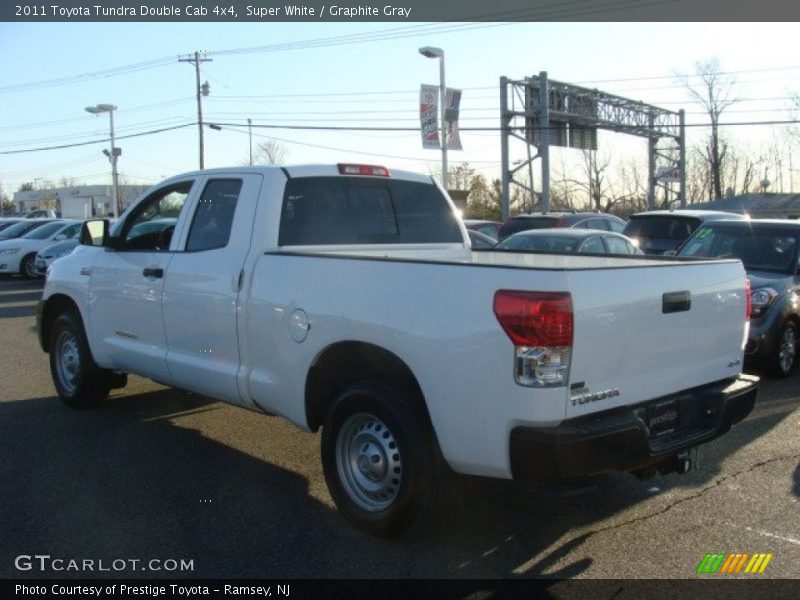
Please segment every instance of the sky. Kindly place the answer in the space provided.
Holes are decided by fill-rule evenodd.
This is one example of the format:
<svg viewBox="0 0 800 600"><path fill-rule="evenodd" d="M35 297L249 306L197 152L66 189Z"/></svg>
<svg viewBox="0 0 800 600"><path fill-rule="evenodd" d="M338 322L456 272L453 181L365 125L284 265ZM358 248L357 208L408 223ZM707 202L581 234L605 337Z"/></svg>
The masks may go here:
<svg viewBox="0 0 800 600"><path fill-rule="evenodd" d="M202 100L205 122L226 124L221 131L205 129L205 167L240 165L248 162L247 118L255 125L394 127L419 127L419 85L439 83L438 61L420 56L417 48L428 45L444 48L447 86L463 90L460 126L495 128L499 125L499 77L520 78L546 71L551 79L586 86L674 110L686 109L688 124L707 122L700 106L692 100L676 75L693 73L696 62L716 58L735 81L734 94L743 100L732 106L723 121L763 121L791 119L791 96L800 93L800 60L796 52L797 23L310 23L0 23L0 184L9 196L24 182L72 180L78 184L109 184L111 167L102 152L109 142L66 148L10 154L6 152L108 139L109 116L88 114L83 107L104 103L114 104L116 135L147 134L116 142L122 151L118 166L124 182L144 185L198 167L198 135L196 125L150 135L150 131L197 122L194 67L177 59L199 50L213 60L202 64L201 80L210 82L210 95ZM357 162L430 173L440 169L441 151L422 149L419 131L324 131L253 128L253 145L271 138L283 145L287 164ZM448 153L451 167L465 161L491 178L500 176L500 134L490 131L462 132L463 151ZM725 129L745 151L761 154L772 139L782 139L785 126L742 126ZM600 133L600 150L616 158L646 159L646 142L618 134ZM800 173L789 173L789 163L782 165L784 191L800 190ZM525 155L524 145L512 145L512 161ZM690 145L708 130L689 128ZM81 76L103 70L113 70L104 77ZM573 160L575 151L563 150L568 160Z"/></svg>

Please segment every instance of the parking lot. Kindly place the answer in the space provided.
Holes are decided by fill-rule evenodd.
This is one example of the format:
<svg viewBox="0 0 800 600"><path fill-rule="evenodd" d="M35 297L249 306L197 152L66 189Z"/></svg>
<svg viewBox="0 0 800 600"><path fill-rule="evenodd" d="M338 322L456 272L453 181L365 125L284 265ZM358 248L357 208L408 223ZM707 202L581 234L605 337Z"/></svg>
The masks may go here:
<svg viewBox="0 0 800 600"><path fill-rule="evenodd" d="M114 576L179 577L492 578L496 577L691 578L707 552L774 554L763 574L737 577L796 578L800 559L800 372L786 380L764 379L755 411L734 432L702 448L699 471L640 481L622 473L568 486L547 486L471 478L453 478L441 505L416 524L408 534L394 541L376 540L348 527L335 510L323 480L318 451L318 435L301 432L280 419L247 411L135 377L95 411L67 409L54 394L46 355L39 349L35 334L35 308L43 284L0 278L0 473L2 540L0 577L88 576L81 573L21 571L14 566L18 555L44 554L65 559L192 561L190 572L123 570Z"/></svg>

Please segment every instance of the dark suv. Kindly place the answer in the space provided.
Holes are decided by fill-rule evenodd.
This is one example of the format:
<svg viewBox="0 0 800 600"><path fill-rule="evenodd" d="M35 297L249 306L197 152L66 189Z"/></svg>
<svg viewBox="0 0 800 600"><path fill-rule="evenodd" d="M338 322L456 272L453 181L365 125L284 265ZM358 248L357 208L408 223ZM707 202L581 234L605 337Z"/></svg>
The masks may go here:
<svg viewBox="0 0 800 600"><path fill-rule="evenodd" d="M621 233L625 227L625 221L613 215L599 212L573 212L545 212L521 214L511 218L502 225L498 232L498 240L500 241L513 234L526 230L552 228L568 228L591 229L610 231L617 233Z"/></svg>
<svg viewBox="0 0 800 600"><path fill-rule="evenodd" d="M703 223L678 251L678 256L689 257L739 258L742 262L751 285L751 317L748 340L745 349L745 359L762 367L771 374L781 377L788 376L796 362L800 327L800 306L798 300L800 281L798 274L798 250L800 246L800 222L783 220L757 220L727 221L722 220Z"/></svg>
<svg viewBox="0 0 800 600"><path fill-rule="evenodd" d="M646 254L654 255L673 254L681 245L699 226L707 221L725 219L745 219L743 215L718 211L680 209L671 211L667 210L648 211L631 215L625 228L623 234L637 242L641 250Z"/></svg>

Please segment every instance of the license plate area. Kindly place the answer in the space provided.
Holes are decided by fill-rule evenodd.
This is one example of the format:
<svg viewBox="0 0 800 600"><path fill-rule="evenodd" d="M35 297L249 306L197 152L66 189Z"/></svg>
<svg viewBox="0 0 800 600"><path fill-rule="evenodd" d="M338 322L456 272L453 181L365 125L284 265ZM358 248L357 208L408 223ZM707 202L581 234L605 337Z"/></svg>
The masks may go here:
<svg viewBox="0 0 800 600"><path fill-rule="evenodd" d="M647 423L651 437L660 437L674 432L680 423L680 413L678 399L673 399L656 402L648 406L647 413Z"/></svg>

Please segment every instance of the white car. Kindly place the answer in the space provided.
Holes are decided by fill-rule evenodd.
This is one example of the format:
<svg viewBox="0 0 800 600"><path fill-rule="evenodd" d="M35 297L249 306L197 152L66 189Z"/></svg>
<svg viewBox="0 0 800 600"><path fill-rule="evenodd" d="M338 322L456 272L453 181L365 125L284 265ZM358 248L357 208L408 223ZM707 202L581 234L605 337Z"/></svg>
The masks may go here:
<svg viewBox="0 0 800 600"><path fill-rule="evenodd" d="M77 237L57 242L46 247L39 251L36 256L35 263L36 271L38 276L44 276L50 264L57 259L69 254L79 245L79 241Z"/></svg>
<svg viewBox="0 0 800 600"><path fill-rule="evenodd" d="M72 220L59 220L41 226L18 238L0 241L0 274L19 274L27 278L34 278L40 276L35 264L36 256L38 251L57 242L77 237L80 232L82 221Z"/></svg>

